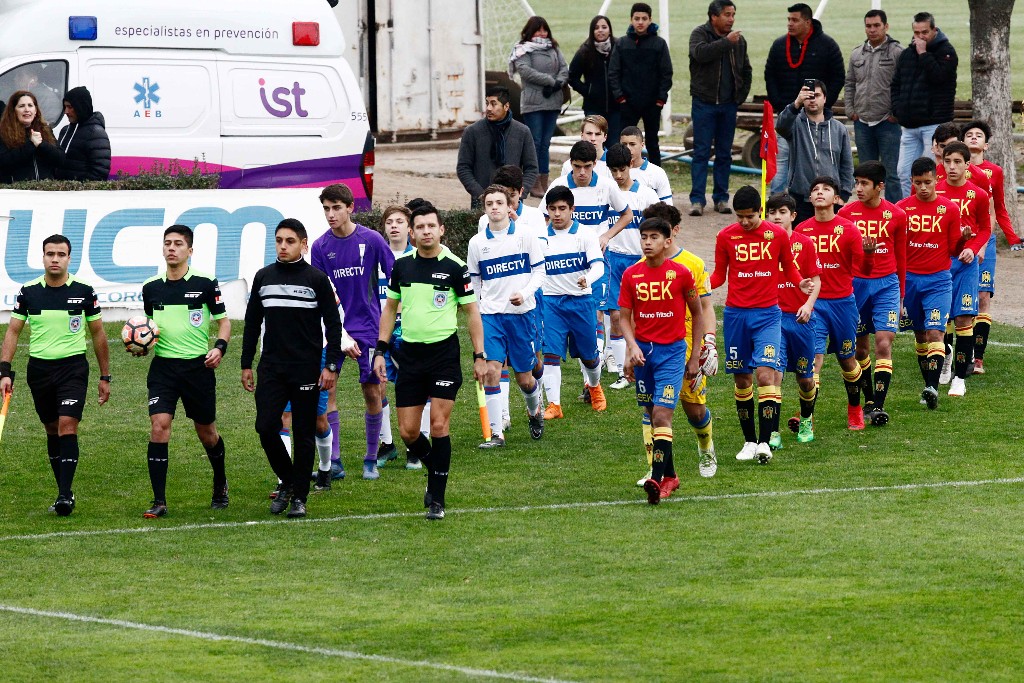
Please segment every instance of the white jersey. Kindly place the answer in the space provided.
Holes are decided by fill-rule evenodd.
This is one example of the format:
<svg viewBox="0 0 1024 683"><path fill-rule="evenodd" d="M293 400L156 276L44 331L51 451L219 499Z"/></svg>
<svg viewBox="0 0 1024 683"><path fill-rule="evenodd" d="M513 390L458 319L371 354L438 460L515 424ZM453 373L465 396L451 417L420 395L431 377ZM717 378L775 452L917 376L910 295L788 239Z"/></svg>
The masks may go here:
<svg viewBox="0 0 1024 683"><path fill-rule="evenodd" d="M546 276L543 285L544 296L561 295L580 296L592 294L591 284L599 279L605 271L604 260L597 237L590 230L582 229L576 220L568 229L558 230L549 225L547 229L547 237L543 247ZM581 276L587 276L587 288L581 289L578 285L578 281Z"/></svg>
<svg viewBox="0 0 1024 683"><path fill-rule="evenodd" d="M544 258L540 239L521 229L517 230L516 223L511 221L507 230L493 232L489 227L469 240L467 254L467 264L481 314L513 313L518 314L526 313L535 307L534 293L541 286L544 276ZM509 298L515 293L521 293L525 300L521 306L512 305Z"/></svg>
<svg viewBox="0 0 1024 683"><path fill-rule="evenodd" d="M661 167L654 164L645 158L640 167L630 169L630 177L638 180L652 189L661 201L668 203L672 203L672 192L666 172Z"/></svg>
<svg viewBox="0 0 1024 683"><path fill-rule="evenodd" d="M581 187L576 184L572 174L561 176L551 183L550 187L561 186L567 187L573 192L575 204L573 211L573 219L588 227L598 236L607 229L607 222L610 210L615 210L621 214L628 206L626 199L615 182L593 173L589 185Z"/></svg>
<svg viewBox="0 0 1024 683"><path fill-rule="evenodd" d="M634 180L629 190L623 193L633 213L633 220L608 242L608 248L617 253L633 256L640 258L642 254L640 242L639 226L643 219L643 211L649 206L659 202L659 199L653 190L638 180ZM607 227L610 229L621 216L621 212L610 210Z"/></svg>
<svg viewBox="0 0 1024 683"><path fill-rule="evenodd" d="M539 208L525 205L521 200L516 212L519 217L516 221L516 225L522 229L526 229L536 237L541 238L546 234L547 222L545 215ZM478 233L482 233L488 225L488 220L486 215L482 215L478 222Z"/></svg>
<svg viewBox="0 0 1024 683"><path fill-rule="evenodd" d="M606 156L607 152L605 149L599 159L597 159L595 163L594 172L612 181L612 177L606 163ZM567 159L563 164L561 170L561 176L566 176L572 172L571 160Z"/></svg>

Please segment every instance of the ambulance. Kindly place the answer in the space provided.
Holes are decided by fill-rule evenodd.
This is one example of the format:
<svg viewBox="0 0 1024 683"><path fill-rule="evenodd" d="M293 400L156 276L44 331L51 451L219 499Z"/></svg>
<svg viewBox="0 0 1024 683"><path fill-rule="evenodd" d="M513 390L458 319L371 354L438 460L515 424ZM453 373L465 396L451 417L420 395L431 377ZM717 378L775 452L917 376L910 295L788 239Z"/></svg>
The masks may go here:
<svg viewBox="0 0 1024 683"><path fill-rule="evenodd" d="M179 165L187 171L197 164L203 171L220 173L221 188L276 188L319 187L342 181L352 189L358 208L368 208L372 199L374 151L364 100L344 55L345 46L341 28L327 0L174 0L168 3L139 0L69 0L57 3L32 0L0 0L0 97L5 103L16 89L32 90L55 134L68 122L61 103L68 88L84 85L91 91L95 111L102 113L112 148L112 175Z"/></svg>

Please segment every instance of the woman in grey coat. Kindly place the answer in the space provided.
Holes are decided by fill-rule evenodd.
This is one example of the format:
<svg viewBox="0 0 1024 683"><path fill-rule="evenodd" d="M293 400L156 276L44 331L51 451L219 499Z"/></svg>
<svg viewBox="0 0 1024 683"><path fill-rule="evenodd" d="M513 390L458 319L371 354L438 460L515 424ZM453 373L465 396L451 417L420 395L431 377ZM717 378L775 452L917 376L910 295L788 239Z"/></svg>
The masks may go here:
<svg viewBox="0 0 1024 683"><path fill-rule="evenodd" d="M541 197L547 188L549 176L549 145L563 101L562 89L568 82L568 65L551 34L548 23L543 17L533 16L528 20L521 33L521 40L514 45L509 60L509 76L519 73L522 83L520 111L524 122L530 129L536 149L539 171L538 179L531 191L532 196Z"/></svg>

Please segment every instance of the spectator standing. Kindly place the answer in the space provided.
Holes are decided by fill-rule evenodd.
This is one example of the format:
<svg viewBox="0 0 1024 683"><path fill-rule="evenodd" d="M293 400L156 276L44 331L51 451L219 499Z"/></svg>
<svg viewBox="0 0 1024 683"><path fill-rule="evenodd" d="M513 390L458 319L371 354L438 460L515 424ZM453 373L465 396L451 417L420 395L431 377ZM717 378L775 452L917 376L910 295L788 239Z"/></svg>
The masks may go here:
<svg viewBox="0 0 1024 683"><path fill-rule="evenodd" d="M94 111L91 94L85 86L79 86L68 91L63 99L64 112L70 123L63 127L58 136L58 144L65 154L65 161L56 173L58 178L73 180L108 180L111 163L111 148L109 138L105 130L105 120L100 112Z"/></svg>
<svg viewBox="0 0 1024 683"><path fill-rule="evenodd" d="M825 102L825 109L829 114L845 83L845 72L843 55L836 41L824 33L821 22L813 18L812 9L806 3L799 3L788 7L787 34L775 40L770 49L765 67L765 80L768 100L777 113L797 98L804 80L819 80L823 82L829 95ZM771 186L771 194L785 191L788 176L789 148L785 139L779 134L778 141L777 172Z"/></svg>
<svg viewBox="0 0 1024 683"><path fill-rule="evenodd" d="M606 16L598 15L591 20L588 38L580 47L569 64L568 84L583 97L583 109L586 116L599 115L607 121L607 128L605 132L612 140L616 140L621 129L619 105L612 96L609 80L609 68L611 56L615 43L611 22Z"/></svg>
<svg viewBox="0 0 1024 683"><path fill-rule="evenodd" d="M609 80L613 95L621 107L620 122L623 127L636 126L642 119L649 160L656 165L661 166L661 158L658 135L662 110L668 98L668 93L672 86L673 69L669 49L666 41L657 35L658 25L652 22L652 9L647 3L635 3L631 9L631 24L625 36L618 39L609 64ZM617 141L617 137L611 137L612 142Z"/></svg>
<svg viewBox="0 0 1024 683"><path fill-rule="evenodd" d="M891 84L903 46L888 34L887 14L881 9L871 9L864 16L865 42L852 51L845 86L845 114L853 122L860 164L866 161L881 161L886 170L885 188L886 200L894 203L904 198L897 172L899 157L900 128L893 114L891 102Z"/></svg>
<svg viewBox="0 0 1024 683"><path fill-rule="evenodd" d="M0 119L0 169L0 182L7 183L29 180L51 179L55 177L55 170L63 163L64 153L57 144L50 127L39 109L37 100L31 92L20 90L12 94Z"/></svg>
<svg viewBox="0 0 1024 683"><path fill-rule="evenodd" d="M713 0L708 7L708 22L695 28L690 35L689 49L694 143L693 162L691 166L692 185L690 195L691 208L690 215L702 215L706 199L707 164L713 147L715 154L712 200L718 213L730 213L728 188L738 105L745 101L751 86L752 69L748 58L746 41L739 31L733 30L737 6L730 0Z"/></svg>
<svg viewBox="0 0 1024 683"><path fill-rule="evenodd" d="M540 175L532 186L531 196L542 197L547 187L549 178L549 146L563 102L562 88L568 83L568 66L545 19L539 16L531 16L522 30L520 40L513 48L509 60L508 72L510 77L518 72L522 82L520 113L533 138Z"/></svg>
<svg viewBox="0 0 1024 683"><path fill-rule="evenodd" d="M902 128L898 166L898 173L904 197L910 194L911 166L915 160L925 154L936 127L953 119L958 59L955 49L943 32L936 28L933 14L922 12L914 16L912 25L914 36L909 47L901 53L891 85L892 112Z"/></svg>
<svg viewBox="0 0 1024 683"><path fill-rule="evenodd" d="M526 125L514 120L510 108L510 93L504 86L490 86L485 93L484 118L468 126L463 132L460 144L456 169L458 178L471 197L472 206L478 208L480 196L498 168L507 164L519 166L524 172L524 186L532 188L537 178L537 156L530 131Z"/></svg>

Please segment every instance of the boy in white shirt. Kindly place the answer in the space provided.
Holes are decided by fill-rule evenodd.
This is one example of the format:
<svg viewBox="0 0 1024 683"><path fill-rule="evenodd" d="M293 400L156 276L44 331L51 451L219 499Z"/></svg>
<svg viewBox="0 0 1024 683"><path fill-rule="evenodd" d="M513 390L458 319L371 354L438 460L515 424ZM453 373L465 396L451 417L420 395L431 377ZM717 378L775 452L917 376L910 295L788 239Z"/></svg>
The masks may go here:
<svg viewBox="0 0 1024 683"><path fill-rule="evenodd" d="M672 204L672 192L666 172L659 166L644 158L642 154L644 141L643 133L637 126L630 126L623 129L619 141L631 151L631 175L655 191L660 201Z"/></svg>

